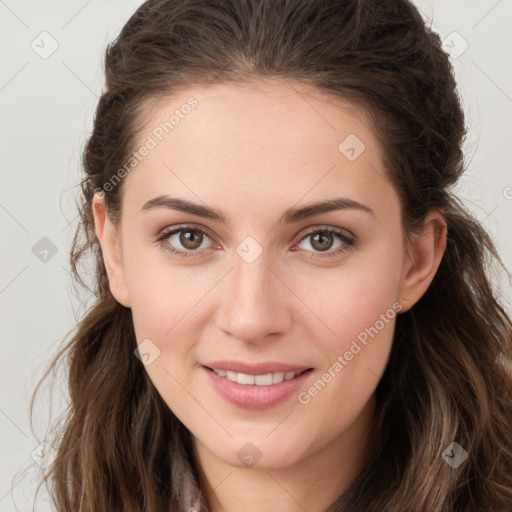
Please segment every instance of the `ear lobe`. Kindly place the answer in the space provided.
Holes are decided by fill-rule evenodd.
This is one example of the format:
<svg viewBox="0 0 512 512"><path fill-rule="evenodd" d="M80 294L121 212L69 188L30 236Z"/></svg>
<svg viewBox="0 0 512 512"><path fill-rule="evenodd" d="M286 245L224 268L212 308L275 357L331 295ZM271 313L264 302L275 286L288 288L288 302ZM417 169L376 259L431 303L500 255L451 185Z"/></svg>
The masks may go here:
<svg viewBox="0 0 512 512"><path fill-rule="evenodd" d="M405 274L402 281L400 304L404 307L401 312L404 312L411 308L424 294L430 285L441 262L446 247L447 233L447 227L446 222L440 212L437 210L428 214L425 220L423 232L412 239L410 252L407 261L407 265L404 269Z"/></svg>
<svg viewBox="0 0 512 512"><path fill-rule="evenodd" d="M112 294L117 301L126 307L130 307L129 295L126 285L122 260L120 234L109 218L106 212L104 196L100 194L95 194L93 200L92 205L95 227L95 232L101 246L103 258L108 277L109 285Z"/></svg>

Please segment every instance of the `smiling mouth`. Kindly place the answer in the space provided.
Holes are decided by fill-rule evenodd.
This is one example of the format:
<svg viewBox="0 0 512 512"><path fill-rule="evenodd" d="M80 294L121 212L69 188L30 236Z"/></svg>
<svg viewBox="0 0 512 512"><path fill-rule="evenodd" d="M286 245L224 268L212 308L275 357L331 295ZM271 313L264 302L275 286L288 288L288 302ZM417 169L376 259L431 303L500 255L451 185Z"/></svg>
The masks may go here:
<svg viewBox="0 0 512 512"><path fill-rule="evenodd" d="M257 375L252 375L226 370L204 367L217 375L230 381L249 386L270 386L275 384L279 384L285 381L291 380L307 372L312 371L312 367L298 372L276 372Z"/></svg>

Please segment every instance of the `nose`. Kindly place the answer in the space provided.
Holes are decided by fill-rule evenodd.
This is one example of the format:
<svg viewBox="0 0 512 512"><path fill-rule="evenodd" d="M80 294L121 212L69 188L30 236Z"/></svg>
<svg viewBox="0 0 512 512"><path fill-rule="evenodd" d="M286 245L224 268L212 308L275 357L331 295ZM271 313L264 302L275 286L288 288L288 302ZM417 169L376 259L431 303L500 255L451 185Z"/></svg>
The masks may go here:
<svg viewBox="0 0 512 512"><path fill-rule="evenodd" d="M236 254L234 258L234 268L228 275L220 291L222 299L222 304L218 310L217 319L217 327L229 335L245 343L252 344L261 344L275 339L289 330L292 322L293 295L284 283L278 269L263 254L250 264Z"/></svg>

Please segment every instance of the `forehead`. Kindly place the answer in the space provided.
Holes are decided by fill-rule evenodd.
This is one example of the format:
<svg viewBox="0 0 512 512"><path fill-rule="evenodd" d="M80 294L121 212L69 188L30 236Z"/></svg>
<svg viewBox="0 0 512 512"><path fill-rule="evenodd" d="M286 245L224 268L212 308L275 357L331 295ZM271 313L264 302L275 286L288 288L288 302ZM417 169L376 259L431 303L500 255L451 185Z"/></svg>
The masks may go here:
<svg viewBox="0 0 512 512"><path fill-rule="evenodd" d="M241 205L250 198L273 198L295 202L305 195L311 200L322 198L335 188L344 193L361 196L372 193L383 196L383 188L390 187L383 168L381 150L368 117L355 106L314 89L287 82L272 81L240 85L215 84L188 88L149 104L145 110L135 149L152 146L126 178L124 185L126 196L139 196L139 207L151 196L176 190L190 197L191 192L199 198L240 199Z"/></svg>
<svg viewBox="0 0 512 512"><path fill-rule="evenodd" d="M206 145L213 135L217 143L222 139L235 138L249 144L254 141L273 142L273 146L299 140L311 142L308 147L320 141L317 134L321 134L326 144L337 140L348 128L358 132L363 139L373 128L364 110L353 103L334 96L311 86L285 81L269 79L239 84L212 84L181 89L170 95L150 100L143 106L140 125L145 127L138 133L138 143L142 143L145 136L161 127L164 131L164 137L170 134L177 144L180 140L180 131L190 141L194 135L197 142ZM279 139L274 138L279 131Z"/></svg>

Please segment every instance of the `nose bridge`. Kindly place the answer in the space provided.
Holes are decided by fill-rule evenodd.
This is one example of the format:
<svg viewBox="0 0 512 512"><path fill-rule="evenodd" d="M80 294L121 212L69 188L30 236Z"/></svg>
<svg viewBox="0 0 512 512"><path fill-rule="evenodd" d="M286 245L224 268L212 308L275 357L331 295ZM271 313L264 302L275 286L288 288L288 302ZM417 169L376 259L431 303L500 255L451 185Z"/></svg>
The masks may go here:
<svg viewBox="0 0 512 512"><path fill-rule="evenodd" d="M232 291L234 299L238 302L254 303L269 304L270 300L270 291L273 286L272 281L274 276L270 269L268 258L264 256L261 256L254 261L249 263L241 258L236 258L235 263L232 283L233 287Z"/></svg>
<svg viewBox="0 0 512 512"><path fill-rule="evenodd" d="M290 312L287 306L287 299L281 282L274 274L275 270L271 269L272 263L262 250L256 257L252 252L251 258L246 256L255 248L249 246L249 252L234 255L233 269L223 291L223 303L219 317L219 327L226 332L243 341L250 342L260 340L268 334L282 332L287 329L290 321ZM243 250L245 245L241 244Z"/></svg>

